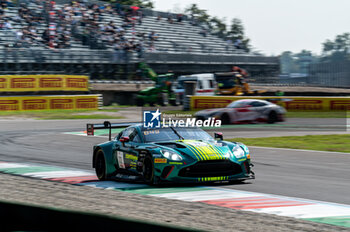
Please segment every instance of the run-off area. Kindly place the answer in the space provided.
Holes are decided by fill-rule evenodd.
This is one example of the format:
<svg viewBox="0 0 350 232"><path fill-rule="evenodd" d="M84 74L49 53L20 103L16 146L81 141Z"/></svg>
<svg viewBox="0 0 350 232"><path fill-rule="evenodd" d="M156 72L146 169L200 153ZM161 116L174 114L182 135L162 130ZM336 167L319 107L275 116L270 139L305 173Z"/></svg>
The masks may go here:
<svg viewBox="0 0 350 232"><path fill-rule="evenodd" d="M98 181L95 175L92 171L43 165L28 163L20 163L0 162L0 172L4 173L60 182L77 185L89 186L99 188L122 191L139 194L178 200L189 202L199 202L211 205L234 209L292 217L305 220L330 224L339 226L350 227L350 207L349 205L326 202L268 194L253 192L229 189L219 187L207 186L169 187L152 187L144 184L110 181Z"/></svg>

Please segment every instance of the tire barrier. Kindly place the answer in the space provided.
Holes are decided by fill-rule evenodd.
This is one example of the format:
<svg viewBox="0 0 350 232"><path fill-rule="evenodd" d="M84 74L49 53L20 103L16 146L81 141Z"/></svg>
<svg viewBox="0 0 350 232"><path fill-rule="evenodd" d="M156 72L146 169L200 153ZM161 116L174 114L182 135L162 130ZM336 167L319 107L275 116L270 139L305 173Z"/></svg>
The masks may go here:
<svg viewBox="0 0 350 232"><path fill-rule="evenodd" d="M44 110L98 110L102 105L102 95L99 94L95 95L73 95L41 96L24 96L4 97L0 97L0 111L21 111Z"/></svg>
<svg viewBox="0 0 350 232"><path fill-rule="evenodd" d="M44 92L53 91L77 91L84 92L88 91L89 80L89 76L65 75L2 75L0 78L0 92L35 92L46 91Z"/></svg>

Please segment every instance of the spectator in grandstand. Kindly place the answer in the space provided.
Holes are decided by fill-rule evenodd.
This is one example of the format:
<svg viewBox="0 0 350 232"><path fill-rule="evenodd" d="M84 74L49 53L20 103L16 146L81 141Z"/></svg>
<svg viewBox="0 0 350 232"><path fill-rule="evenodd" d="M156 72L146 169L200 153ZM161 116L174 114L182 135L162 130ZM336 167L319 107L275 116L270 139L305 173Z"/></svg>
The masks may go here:
<svg viewBox="0 0 350 232"><path fill-rule="evenodd" d="M25 44L29 46L39 43L53 49L71 48L72 41L77 39L81 40L82 44L89 46L93 49L102 49L108 47L113 48L115 52L112 60L128 60L130 51L136 51L139 58L143 57L143 53L145 49L145 45L149 40L149 45L154 51L154 41L158 39L157 33L151 32L148 36L143 32L137 32L135 28L136 24L141 24L143 16L141 10L133 11L117 3L113 9L111 4L105 4L101 6L95 4L91 4L87 1L73 1L68 4L60 6L51 0L27 0L36 7L29 7L21 0L22 4L20 4L16 21L23 25L22 29L16 32L16 41L18 41L18 46ZM102 14L120 15L124 19L123 26L116 26L112 20L108 22L103 21ZM43 31L38 29L40 25L45 25L48 27ZM125 35L127 31L132 33L132 38L127 38ZM8 24L3 23L3 28L9 28Z"/></svg>
<svg viewBox="0 0 350 232"><path fill-rule="evenodd" d="M8 7L12 7L15 5L9 0L0 0L0 4L3 9L7 9Z"/></svg>
<svg viewBox="0 0 350 232"><path fill-rule="evenodd" d="M17 30L16 33L16 41L22 41L23 34L22 30Z"/></svg>
<svg viewBox="0 0 350 232"><path fill-rule="evenodd" d="M237 49L241 49L242 47L241 48L242 44L242 43L241 39L237 38L239 39L236 39L236 41L234 43L235 48Z"/></svg>
<svg viewBox="0 0 350 232"><path fill-rule="evenodd" d="M138 12L138 21L139 25L142 25L143 17L143 13L140 9Z"/></svg>
<svg viewBox="0 0 350 232"><path fill-rule="evenodd" d="M226 42L226 51L229 52L231 47L232 47L232 40L231 39L227 39Z"/></svg>
<svg viewBox="0 0 350 232"><path fill-rule="evenodd" d="M5 11L2 6L1 4L0 7L0 20L4 18L5 16Z"/></svg>
<svg viewBox="0 0 350 232"><path fill-rule="evenodd" d="M5 19L3 25L2 29L5 30L12 30L13 28L11 22L10 23L8 19Z"/></svg>
<svg viewBox="0 0 350 232"><path fill-rule="evenodd" d="M144 46L142 41L141 41L135 46L135 50L138 54L138 58L143 58L144 50Z"/></svg>
<svg viewBox="0 0 350 232"><path fill-rule="evenodd" d="M171 24L173 24L174 20L173 22L173 18L172 14L169 13L167 19L167 21Z"/></svg>
<svg viewBox="0 0 350 232"><path fill-rule="evenodd" d="M180 23L182 22L183 18L183 14L177 14L176 18L177 16L177 22Z"/></svg>
<svg viewBox="0 0 350 232"><path fill-rule="evenodd" d="M118 62L121 56L121 50L123 49L119 40L116 40L113 47L114 51L113 60L114 63Z"/></svg>
<svg viewBox="0 0 350 232"><path fill-rule="evenodd" d="M150 32L148 36L150 41L152 41L152 42L157 40L159 37L157 33L154 32L156 31L151 31L153 32Z"/></svg>
<svg viewBox="0 0 350 232"><path fill-rule="evenodd" d="M191 14L190 20L190 24L194 26L197 26L198 24L198 20L197 22L196 16L195 18L193 14Z"/></svg>
<svg viewBox="0 0 350 232"><path fill-rule="evenodd" d="M203 28L199 33L200 34L205 37L207 37L207 30Z"/></svg>

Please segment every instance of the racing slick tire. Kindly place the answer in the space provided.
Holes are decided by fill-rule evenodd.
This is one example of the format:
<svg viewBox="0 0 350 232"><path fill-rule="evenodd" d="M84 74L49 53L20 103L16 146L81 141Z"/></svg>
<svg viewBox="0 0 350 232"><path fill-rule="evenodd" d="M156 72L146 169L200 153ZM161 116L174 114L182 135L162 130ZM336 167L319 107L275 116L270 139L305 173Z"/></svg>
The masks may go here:
<svg viewBox="0 0 350 232"><path fill-rule="evenodd" d="M96 176L97 176L99 180L105 180L107 179L106 172L106 165L103 151L102 150L98 150L97 153L95 167Z"/></svg>
<svg viewBox="0 0 350 232"><path fill-rule="evenodd" d="M144 180L147 184L151 185L155 184L154 181L155 183L154 171L154 167L153 160L151 156L148 155L144 158L143 163L142 172Z"/></svg>
<svg viewBox="0 0 350 232"><path fill-rule="evenodd" d="M268 116L268 118L267 122L270 124L272 124L278 121L278 116L276 112L275 111L271 111Z"/></svg>
<svg viewBox="0 0 350 232"><path fill-rule="evenodd" d="M223 125L230 124L230 118L228 114L224 113L220 118Z"/></svg>

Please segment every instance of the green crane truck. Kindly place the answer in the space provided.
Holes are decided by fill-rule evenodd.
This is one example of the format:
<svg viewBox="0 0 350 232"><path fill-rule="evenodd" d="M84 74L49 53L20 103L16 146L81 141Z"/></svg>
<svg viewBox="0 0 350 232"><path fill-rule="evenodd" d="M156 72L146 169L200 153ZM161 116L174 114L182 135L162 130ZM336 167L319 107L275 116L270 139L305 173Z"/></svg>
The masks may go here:
<svg viewBox="0 0 350 232"><path fill-rule="evenodd" d="M179 100L175 93L172 90L172 85L176 80L175 75L172 73L157 75L147 64L143 63L139 63L138 67L141 71L143 76L148 78L154 81L155 85L142 90L137 93L136 98L136 106L145 106L143 105L148 104L151 106L158 104L162 106L168 105L169 103L172 105L178 105Z"/></svg>

